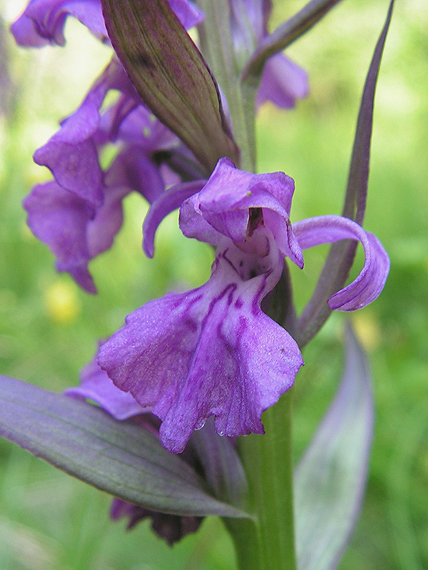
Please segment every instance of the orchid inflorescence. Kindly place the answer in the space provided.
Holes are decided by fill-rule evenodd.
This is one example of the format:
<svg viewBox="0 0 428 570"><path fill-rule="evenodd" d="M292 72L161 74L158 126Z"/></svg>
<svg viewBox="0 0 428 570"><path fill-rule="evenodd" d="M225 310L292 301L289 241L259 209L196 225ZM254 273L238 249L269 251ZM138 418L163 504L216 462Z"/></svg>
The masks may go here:
<svg viewBox="0 0 428 570"><path fill-rule="evenodd" d="M100 343L97 356L82 373L80 386L65 391L75 401L93 400L118 423L127 420L152 434L170 454L180 454L184 462L206 479L214 491L218 487L208 450L217 449L219 436L228 444L228 456L239 462L241 436L266 433L260 416L290 390L303 361L301 346L319 330L331 310L354 311L374 301L383 289L389 270L389 259L377 237L362 228L368 172L369 145L355 145L346 202L347 216L325 215L291 223L290 214L295 185L293 179L281 172L256 174L250 131L257 109L267 100L281 108L291 108L309 92L306 72L282 54L282 50L337 2L313 1L293 26L270 35L267 28L272 6L270 0L203 0L195 5L188 0L130 1L118 3L111 0L32 0L11 30L19 46L65 45L64 25L69 15L79 20L93 35L114 49L110 63L95 81L78 109L61 123L59 130L34 155L34 161L49 168L54 179L35 186L24 201L30 229L56 255L58 271L67 272L87 293L98 292L88 267L91 260L111 247L123 221L122 202L132 191L137 193L150 205L143 226L143 250L148 257L155 255L155 235L160 222L171 212L179 208L179 225L183 235L211 245L215 253L208 282L188 292L171 292L128 314L124 327ZM275 309L273 298L278 296L286 314L293 308L291 294L280 296L285 282L291 292L287 263L303 268L305 248L349 240L341 253L330 258L332 278L317 285L325 288L314 318L299 327L298 319L287 319ZM202 519L198 512L194 515L134 504L118 493L112 508L112 518L127 516L131 526L150 515L154 529L170 543L197 529ZM370 140L374 89L387 25L371 66L372 79L366 83L361 114L370 118L355 137ZM345 286L357 242L363 245L365 262L357 278ZM251 505L251 476L241 489L237 507ZM108 167L101 167L103 152L107 144L115 146L115 155ZM201 53L185 31L196 26L199 33ZM214 37L213 12L229 27L216 30L221 39ZM111 90L118 94L114 103L106 107L104 103ZM232 482L227 493L216 497L230 503ZM226 59L221 63L215 55L222 52Z"/></svg>

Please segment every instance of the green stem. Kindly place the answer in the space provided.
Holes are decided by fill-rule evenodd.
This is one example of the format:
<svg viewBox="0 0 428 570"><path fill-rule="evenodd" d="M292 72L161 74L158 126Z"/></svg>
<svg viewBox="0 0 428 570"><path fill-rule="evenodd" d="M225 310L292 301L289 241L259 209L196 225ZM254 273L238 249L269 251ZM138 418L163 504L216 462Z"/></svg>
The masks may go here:
<svg viewBox="0 0 428 570"><path fill-rule="evenodd" d="M293 390L291 388L276 405L265 412L263 416L263 421L266 431L264 436L253 435L243 438L240 444L241 455L249 481L250 497L250 511L255 515L255 522L247 521L235 521L228 526L236 545L239 567L246 570L296 570L293 505L293 482L291 415Z"/></svg>
<svg viewBox="0 0 428 570"><path fill-rule="evenodd" d="M199 34L201 50L226 98L233 126L233 133L240 150L240 160L239 167L250 172L256 172L255 111L255 94L256 90L250 81L243 90L239 77L239 66L237 62L230 27L230 11L229 0L197 0L197 4L205 14L205 20L199 27Z"/></svg>
<svg viewBox="0 0 428 570"><path fill-rule="evenodd" d="M253 520L235 519L224 519L235 544L239 567L243 570L296 570L295 547L294 543L292 446L291 419L292 389L277 403L262 415L267 435L251 435L240 439L241 458L248 478L249 492L247 511L254 516ZM235 51L230 26L230 0L196 0L205 14L205 19L198 29L202 52L226 97L233 125L234 136L241 150L239 167L250 172L256 172L255 139L255 98L260 78L256 76L247 77L245 83L239 78L242 68L239 56Z"/></svg>

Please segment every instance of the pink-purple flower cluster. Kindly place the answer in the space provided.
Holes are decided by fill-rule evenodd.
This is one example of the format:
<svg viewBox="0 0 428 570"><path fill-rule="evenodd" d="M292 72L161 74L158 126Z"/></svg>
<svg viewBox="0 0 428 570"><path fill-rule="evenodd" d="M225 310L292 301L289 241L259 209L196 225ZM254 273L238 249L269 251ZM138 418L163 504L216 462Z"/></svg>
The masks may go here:
<svg viewBox="0 0 428 570"><path fill-rule="evenodd" d="M373 55L362 96L343 210L345 216L325 215L291 223L290 215L295 184L284 172L256 174L255 114L265 101L287 109L308 93L307 74L283 55L282 49L301 36L338 2L311 2L272 32L268 30L272 0L197 0L198 7L190 0L29 0L26 10L10 28L18 44L30 47L66 44L66 21L70 15L82 23L96 38L114 50L110 63L93 83L77 110L61 122L59 130L34 154L34 162L50 169L52 180L35 186L24 202L30 228L55 253L58 270L67 272L86 292L97 293L89 268L92 259L110 248L122 224L124 199L133 191L149 204L143 224L143 251L153 258L157 228L169 213L179 208L179 226L185 237L207 244L215 255L208 281L195 289L170 292L129 313L122 328L100 343L95 357L82 371L80 385L58 395L2 375L4 413L0 414L0 434L48 462L112 495L111 519L128 518L128 529L149 518L153 530L171 545L198 528L206 515L224 516L235 544L238 564L243 568L305 566L305 555L321 554L328 567L336 567L350 536L362 498L373 426L373 405L366 359L349 327L344 378L339 393L296 469L292 468L290 393L274 406L292 386L304 361L300 349L318 332L332 310L353 311L369 304L381 293L389 271L389 258L377 237L362 228L366 204L375 87L394 0ZM294 306L290 262L303 269L305 249L346 240L330 249L312 296L299 317ZM358 242L363 247L364 263L359 275L347 284ZM280 531L272 533L272 520L283 519ZM268 436L241 438L250 434L264 434L263 418ZM326 520L326 531L312 539Z"/></svg>

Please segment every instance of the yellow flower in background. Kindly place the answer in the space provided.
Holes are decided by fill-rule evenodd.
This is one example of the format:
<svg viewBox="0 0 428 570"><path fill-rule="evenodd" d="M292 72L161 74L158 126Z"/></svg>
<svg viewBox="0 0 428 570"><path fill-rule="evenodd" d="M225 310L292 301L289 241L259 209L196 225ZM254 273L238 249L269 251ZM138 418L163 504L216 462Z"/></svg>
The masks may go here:
<svg viewBox="0 0 428 570"><path fill-rule="evenodd" d="M374 314L368 311L361 313L352 315L352 322L358 337L365 349L369 352L376 350L380 343L382 338L382 333L377 319Z"/></svg>
<svg viewBox="0 0 428 570"><path fill-rule="evenodd" d="M57 323L67 324L75 321L80 313L81 309L81 304L76 293L76 288L74 283L58 280L47 287L45 294L45 305L46 311L50 319Z"/></svg>

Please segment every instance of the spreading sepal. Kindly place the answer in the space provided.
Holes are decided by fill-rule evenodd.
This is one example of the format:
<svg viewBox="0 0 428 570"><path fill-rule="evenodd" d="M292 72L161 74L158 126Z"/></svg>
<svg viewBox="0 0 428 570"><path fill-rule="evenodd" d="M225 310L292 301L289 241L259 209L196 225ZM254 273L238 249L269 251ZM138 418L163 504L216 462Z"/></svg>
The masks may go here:
<svg viewBox="0 0 428 570"><path fill-rule="evenodd" d="M392 15L394 0L391 0L385 22L376 46L366 79L359 112L346 193L343 211L343 215L356 221L360 226L363 222L366 204L369 170L371 138L373 123L373 113L375 92L382 55ZM356 244L352 242L335 244L331 247L312 297L300 317L297 328L297 337L299 346L303 347L320 329L328 318L333 307L327 305L326 300L342 288L345 283L354 260Z"/></svg>

